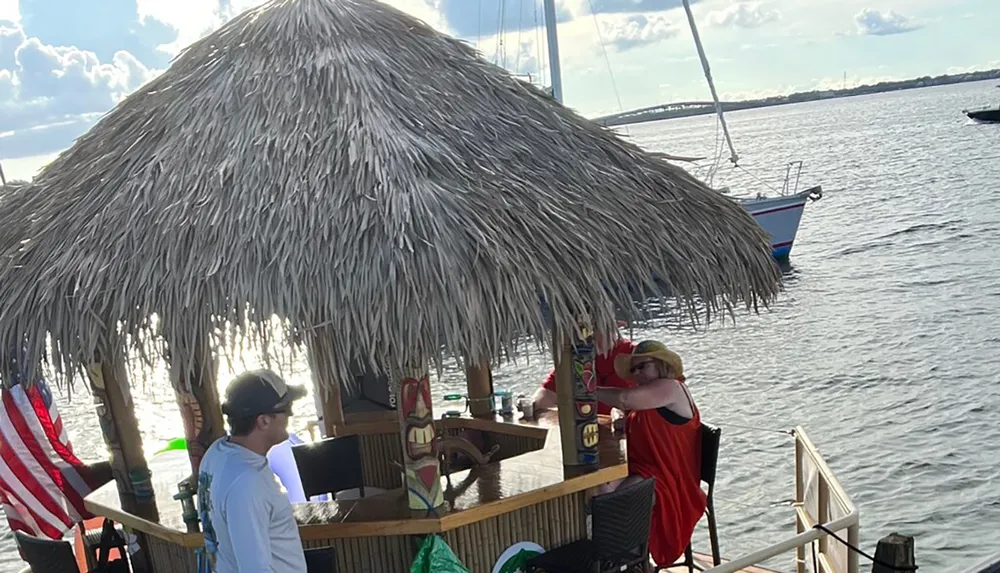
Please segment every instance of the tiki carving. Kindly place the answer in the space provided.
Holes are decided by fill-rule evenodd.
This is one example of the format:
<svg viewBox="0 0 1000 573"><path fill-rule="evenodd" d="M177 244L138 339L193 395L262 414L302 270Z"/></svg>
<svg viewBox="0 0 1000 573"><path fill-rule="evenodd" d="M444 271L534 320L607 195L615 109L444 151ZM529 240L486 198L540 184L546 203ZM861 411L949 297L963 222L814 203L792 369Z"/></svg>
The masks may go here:
<svg viewBox="0 0 1000 573"><path fill-rule="evenodd" d="M121 493L131 493L131 481L129 475L130 469L124 455L120 435L105 382L102 364L98 362L88 365L87 371L99 423L105 443L111 455L112 473ZM131 397L127 386L123 386L120 390L129 402Z"/></svg>
<svg viewBox="0 0 1000 573"><path fill-rule="evenodd" d="M440 478L441 474L438 458L438 443L433 420L431 396L429 377L425 374L418 378L414 377L405 377L399 385L397 408L403 444L404 479L408 495L409 507L413 510L430 510L442 505L444 501Z"/></svg>
<svg viewBox="0 0 1000 573"><path fill-rule="evenodd" d="M212 428L207 418L203 415L203 409L207 403L204 388L199 385L192 384L190 390L182 388L174 388L184 428L188 454L194 475L198 474L201 460L208 449L221 432L221 428Z"/></svg>
<svg viewBox="0 0 1000 573"><path fill-rule="evenodd" d="M574 379L573 392L574 413L576 424L577 462L582 465L598 464L598 451L597 447L599 439L597 416L596 386L597 380L594 370L595 349L592 334L584 330L581 336L574 337L572 358Z"/></svg>
<svg viewBox="0 0 1000 573"><path fill-rule="evenodd" d="M215 440L225 435L216 382L217 364L207 343L201 341L192 354L193 366L188 372L180 360L171 359L171 379L184 428L186 444L193 475L198 475L201 461L205 453Z"/></svg>

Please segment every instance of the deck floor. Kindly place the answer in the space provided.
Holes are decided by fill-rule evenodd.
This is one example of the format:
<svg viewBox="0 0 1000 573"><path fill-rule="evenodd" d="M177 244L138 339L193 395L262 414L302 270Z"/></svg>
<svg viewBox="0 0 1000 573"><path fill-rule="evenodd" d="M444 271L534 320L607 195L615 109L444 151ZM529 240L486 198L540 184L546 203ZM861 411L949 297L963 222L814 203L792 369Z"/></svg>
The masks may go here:
<svg viewBox="0 0 1000 573"><path fill-rule="evenodd" d="M708 569L712 567L712 559L710 555L706 555L695 551L694 556L695 561L703 567L703 569ZM778 573L773 570L759 567L752 566L741 570L742 573ZM688 569L683 566L675 566L662 570L672 573L687 573ZM728 561L723 558L722 562L724 563Z"/></svg>

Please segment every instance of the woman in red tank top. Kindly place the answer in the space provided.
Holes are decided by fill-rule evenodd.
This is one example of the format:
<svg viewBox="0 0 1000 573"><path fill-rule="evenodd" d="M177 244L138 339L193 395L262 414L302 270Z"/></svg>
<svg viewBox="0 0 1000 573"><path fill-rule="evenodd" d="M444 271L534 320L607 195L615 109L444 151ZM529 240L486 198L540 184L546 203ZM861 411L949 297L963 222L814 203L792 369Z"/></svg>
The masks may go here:
<svg viewBox="0 0 1000 573"><path fill-rule="evenodd" d="M628 412L626 419L627 456L630 476L622 484L650 477L655 478L655 498L649 542L651 556L659 567L671 566L683 553L706 507L706 496L700 485L701 420L699 412L684 383L683 364L679 356L657 341L642 341L631 354L615 358L615 369L619 376L636 381L637 387L629 389L598 388L596 399Z"/></svg>

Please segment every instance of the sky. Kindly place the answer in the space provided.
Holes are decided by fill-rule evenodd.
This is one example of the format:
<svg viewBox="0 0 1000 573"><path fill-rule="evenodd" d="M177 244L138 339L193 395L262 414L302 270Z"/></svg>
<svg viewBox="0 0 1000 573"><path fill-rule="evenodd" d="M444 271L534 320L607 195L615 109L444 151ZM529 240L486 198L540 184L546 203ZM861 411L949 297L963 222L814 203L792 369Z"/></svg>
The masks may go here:
<svg viewBox="0 0 1000 573"><path fill-rule="evenodd" d="M694 15L721 99L730 100L841 86L848 85L1000 67L999 0L692 0ZM262 2L255 0L0 0L0 159L8 179L28 177L89 128L104 113L145 82L163 71L184 46L220 27L233 16ZM711 98L680 0L555 0L565 103L588 117L669 102L707 100ZM514 72L549 83L541 0L385 0L443 32L463 39L478 48L484 58Z"/></svg>

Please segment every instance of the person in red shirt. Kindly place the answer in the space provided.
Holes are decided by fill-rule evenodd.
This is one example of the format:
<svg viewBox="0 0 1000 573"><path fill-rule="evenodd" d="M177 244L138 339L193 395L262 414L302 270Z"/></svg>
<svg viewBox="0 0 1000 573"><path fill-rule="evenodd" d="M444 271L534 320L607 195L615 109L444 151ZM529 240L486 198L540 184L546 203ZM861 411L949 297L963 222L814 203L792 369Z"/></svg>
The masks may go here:
<svg viewBox="0 0 1000 573"><path fill-rule="evenodd" d="M635 345L629 339L619 336L614 345L605 355L596 355L594 364L598 387L630 388L635 386L635 382L623 378L616 374L614 364L617 357L622 356L629 357L632 353ZM553 368L533 396L534 408L536 412L557 407L557 403L555 379L555 372ZM599 415L609 415L612 407L602 402L598 402L598 411Z"/></svg>
<svg viewBox="0 0 1000 573"><path fill-rule="evenodd" d="M649 539L650 554L659 567L669 567L680 557L689 543L695 527L706 509L707 499L700 483L701 445L701 423L700 414L686 386L681 358L661 343L654 341L643 341L638 344L631 355L619 355L613 364L619 377L635 379L637 387L627 389L598 387L597 396L599 401L628 412L625 425L629 475L618 487L649 477L655 478L655 499Z"/></svg>

